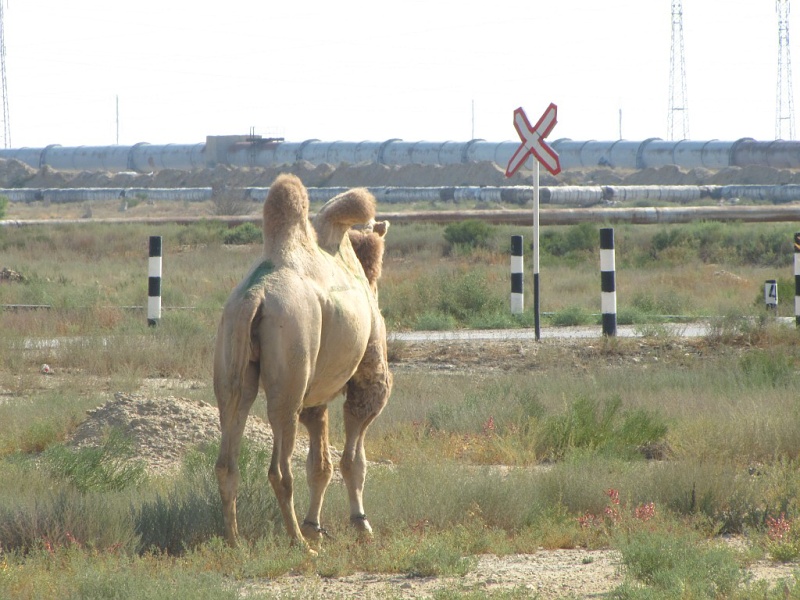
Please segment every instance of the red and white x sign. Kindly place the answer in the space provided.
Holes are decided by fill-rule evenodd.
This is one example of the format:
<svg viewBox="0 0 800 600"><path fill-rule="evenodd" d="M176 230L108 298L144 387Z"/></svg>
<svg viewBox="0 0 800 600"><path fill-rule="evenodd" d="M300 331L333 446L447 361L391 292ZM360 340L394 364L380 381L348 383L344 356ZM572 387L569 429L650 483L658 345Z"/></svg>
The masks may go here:
<svg viewBox="0 0 800 600"><path fill-rule="evenodd" d="M544 141L557 123L557 106L552 102L542 115L536 125L532 127L522 107L517 108L514 112L514 125L521 139L522 143L509 161L506 172L506 177L511 177L525 162L529 155L533 155L551 174L557 175L561 170L558 154Z"/></svg>

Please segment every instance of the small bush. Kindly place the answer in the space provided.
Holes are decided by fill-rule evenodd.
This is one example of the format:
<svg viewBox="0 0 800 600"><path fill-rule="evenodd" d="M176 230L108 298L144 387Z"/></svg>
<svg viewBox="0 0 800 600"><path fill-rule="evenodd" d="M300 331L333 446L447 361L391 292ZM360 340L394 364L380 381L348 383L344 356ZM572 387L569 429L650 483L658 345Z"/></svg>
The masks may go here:
<svg viewBox="0 0 800 600"><path fill-rule="evenodd" d="M488 247L490 238L492 233L492 227L483 221L473 220L464 221L447 225L444 231L445 240L452 246L460 246L472 248L484 247Z"/></svg>
<svg viewBox="0 0 800 600"><path fill-rule="evenodd" d="M245 197L243 190L231 188L225 184L215 183L212 186L212 203L214 207L214 212L216 215L229 216L243 215L249 212L253 203Z"/></svg>
<svg viewBox="0 0 800 600"><path fill-rule="evenodd" d="M214 467L219 448L218 444L210 444L202 450L190 453L184 461L183 469L174 487L163 494L158 494L154 500L145 502L135 510L136 533L140 536L140 549L145 552L154 549L176 555L196 547L223 533L222 509ZM240 535L246 539L255 539L270 535L280 529L281 517L271 486L268 480L266 467L269 463L269 453L267 449L254 447L244 438L239 459L241 479L237 501L237 515Z"/></svg>
<svg viewBox="0 0 800 600"><path fill-rule="evenodd" d="M580 307L572 306L556 312L551 317L551 325L558 327L566 327L587 325L592 322L592 316L584 309Z"/></svg>
<svg viewBox="0 0 800 600"><path fill-rule="evenodd" d="M438 312L427 312L420 315L417 319L414 325L414 330L427 331L442 331L455 329L458 324L455 318L451 315Z"/></svg>
<svg viewBox="0 0 800 600"><path fill-rule="evenodd" d="M262 231L254 224L250 222L246 222L225 233L223 237L223 243L229 245L242 245L253 244L262 242Z"/></svg>
<svg viewBox="0 0 800 600"><path fill-rule="evenodd" d="M486 277L481 273L474 271L469 271L461 273L456 273L444 279L441 283L441 294L437 307L438 311L446 315L450 315L463 324L476 315L489 312L498 312L506 309L505 298L497 294L497 290L493 289Z"/></svg>
<svg viewBox="0 0 800 600"><path fill-rule="evenodd" d="M3 196L0 196L0 219L1 219L5 218L8 205L9 202L7 197Z"/></svg>
<svg viewBox="0 0 800 600"><path fill-rule="evenodd" d="M614 592L614 597L623 599L684 598L709 599L730 598L745 580L745 573L740 567L734 551L720 546L703 546L696 535L656 531L636 531L621 540L620 549L626 569L626 582Z"/></svg>
<svg viewBox="0 0 800 600"><path fill-rule="evenodd" d="M547 253L553 256L560 257L575 254L595 253L599 247L599 235L597 225L586 222L563 229L549 229L544 231L540 238L540 247L543 253Z"/></svg>
<svg viewBox="0 0 800 600"><path fill-rule="evenodd" d="M585 397L578 397L563 414L546 419L543 439L546 447L541 454L548 454L554 457L562 457L574 450L583 450L632 457L666 437L667 427L657 416L642 410L621 412L621 400L618 396L602 402Z"/></svg>
<svg viewBox="0 0 800 600"><path fill-rule="evenodd" d="M61 445L51 447L43 454L43 462L54 477L66 480L82 492L95 491L118 491L131 487L137 487L146 477L144 461L135 459L136 453L131 442L118 430L112 430L100 447L86 447L74 450Z"/></svg>
<svg viewBox="0 0 800 600"><path fill-rule="evenodd" d="M739 369L742 376L742 385L773 387L785 385L793 381L793 375L795 370L792 357L778 351L755 349L743 355L739 361Z"/></svg>
<svg viewBox="0 0 800 600"><path fill-rule="evenodd" d="M182 246L196 246L203 245L218 244L227 231L223 223L209 221L202 221L197 223L185 226L178 231L176 237L177 245Z"/></svg>

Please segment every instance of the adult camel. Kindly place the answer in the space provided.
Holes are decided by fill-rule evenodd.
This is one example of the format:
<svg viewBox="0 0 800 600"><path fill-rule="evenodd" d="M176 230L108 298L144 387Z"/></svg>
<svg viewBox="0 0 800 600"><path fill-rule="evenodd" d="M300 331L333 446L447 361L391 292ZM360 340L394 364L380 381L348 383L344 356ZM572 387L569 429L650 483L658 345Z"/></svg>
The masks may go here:
<svg viewBox="0 0 800 600"><path fill-rule="evenodd" d="M389 224L374 224L375 199L366 189L353 189L328 201L310 223L307 191L297 176L282 174L274 181L263 206L263 254L233 291L225 304L217 335L214 362L214 388L220 414L221 445L215 468L222 502L226 540L231 546L237 543L236 497L240 477L237 463L246 419L261 384L266 394L268 419L274 436L269 478L279 505L287 534L295 543L317 545L321 539L320 512L333 469L328 444L328 403L342 393L346 394L343 409L346 438L340 468L349 496L351 523L362 533L371 534L362 498L366 472L364 441L366 430L387 402L393 379L388 368L385 325L377 303L377 284L383 253L383 237ZM310 444L306 467L311 500L303 523L298 522L293 503L293 478L290 460L295 444L298 420L308 429ZM357 243L370 275L369 279L355 251L351 238ZM366 224L365 231L348 233L352 226Z"/></svg>

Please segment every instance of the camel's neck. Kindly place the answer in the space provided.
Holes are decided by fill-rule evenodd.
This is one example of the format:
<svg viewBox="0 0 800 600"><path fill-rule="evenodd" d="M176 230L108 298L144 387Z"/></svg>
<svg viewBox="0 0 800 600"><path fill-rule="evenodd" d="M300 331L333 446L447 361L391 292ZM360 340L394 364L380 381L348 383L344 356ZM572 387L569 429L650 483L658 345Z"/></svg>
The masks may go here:
<svg viewBox="0 0 800 600"><path fill-rule="evenodd" d="M321 223L315 222L315 228L317 232L317 240L320 247L331 254L336 254L339 250L349 226L337 223L323 222Z"/></svg>

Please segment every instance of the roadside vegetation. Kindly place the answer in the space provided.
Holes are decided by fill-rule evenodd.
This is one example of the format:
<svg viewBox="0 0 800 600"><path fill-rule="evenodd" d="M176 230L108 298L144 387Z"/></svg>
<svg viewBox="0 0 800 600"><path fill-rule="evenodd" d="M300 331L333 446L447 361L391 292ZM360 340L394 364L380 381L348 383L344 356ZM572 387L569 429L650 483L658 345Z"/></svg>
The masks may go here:
<svg viewBox="0 0 800 600"><path fill-rule="evenodd" d="M748 581L745 568L760 557L783 562L800 561L800 338L794 326L776 322L763 308L764 280L779 280L779 316L793 315L792 224L757 225L701 223L685 226L616 226L619 321L640 327L644 339L597 339L567 346L546 344L531 349L531 370L396 369L392 400L368 433L369 474L364 497L376 534L373 544L358 544L346 526L347 496L342 485L331 485L323 517L330 534L315 560L288 546L264 467L269 451L247 444L241 460L240 529L248 543L236 551L223 546L213 446L193 450L175 475L152 476L135 457L122 431L110 430L102 447L76 450L65 444L88 410L106 401L114 391L137 391L146 379L166 378L200 382L180 394L214 404L210 382L212 344L222 302L260 251L251 232L212 224L150 228L139 225L0 229L0 264L25 278L0 282L0 305L45 305L50 308L0 311L0 598L170 598L176 593L197 598L237 598L244 581L295 573L333 577L363 571L419 576L464 574L481 554L535 553L541 548L618 548L626 577L614 598L800 598L795 578L779 584ZM460 226L411 225L391 227L380 296L389 330L531 326L533 317L508 315L510 234L526 234L526 271L531 263L528 231L465 224ZM543 228L541 265L543 326L599 324L598 225ZM147 241L152 233L164 236L163 321L149 328L142 307L147 296ZM715 324L707 337L689 342L666 333L663 322L707 317ZM331 442L340 449L343 436L339 406L332 407ZM390 344L390 359L401 364L412 349L398 341ZM440 598L475 598L475 592L453 587ZM307 504L303 474L297 473L297 505ZM744 538L744 550L722 542L727 534ZM522 589L495 598L536 597ZM528 314L533 284L526 279ZM264 417L263 398L253 411ZM46 363L57 375L41 374Z"/></svg>

